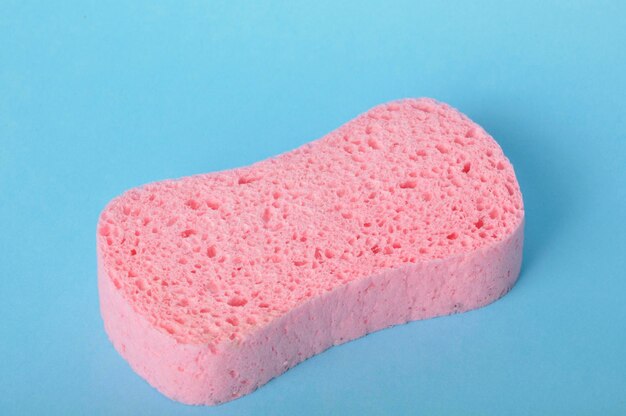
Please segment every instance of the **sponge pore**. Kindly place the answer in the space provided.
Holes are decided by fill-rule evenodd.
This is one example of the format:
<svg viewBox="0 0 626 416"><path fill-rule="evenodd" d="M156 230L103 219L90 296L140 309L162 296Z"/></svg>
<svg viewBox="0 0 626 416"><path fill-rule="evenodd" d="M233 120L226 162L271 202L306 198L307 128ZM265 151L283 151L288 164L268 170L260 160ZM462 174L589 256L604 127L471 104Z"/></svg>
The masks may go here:
<svg viewBox="0 0 626 416"><path fill-rule="evenodd" d="M496 142L480 127L450 106L428 99L409 99L378 106L324 137L292 151L243 168L153 183L129 191L111 201L100 216L97 232L100 299L105 328L117 350L139 374L170 398L193 404L215 404L244 395L299 362L331 346L391 325L468 310L487 304L505 294L515 282L521 265L524 213L521 193L511 165Z"/></svg>

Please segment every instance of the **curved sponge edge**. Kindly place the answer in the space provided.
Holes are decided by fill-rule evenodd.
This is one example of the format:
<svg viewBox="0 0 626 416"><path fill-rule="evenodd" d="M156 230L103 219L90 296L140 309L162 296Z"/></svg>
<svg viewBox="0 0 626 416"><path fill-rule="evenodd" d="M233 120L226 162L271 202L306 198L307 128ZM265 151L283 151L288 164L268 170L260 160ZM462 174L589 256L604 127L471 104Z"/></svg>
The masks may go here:
<svg viewBox="0 0 626 416"><path fill-rule="evenodd" d="M147 185L113 200L102 213L98 227L98 278L101 311L106 331L115 347L137 373L168 397L189 404L217 404L245 395L305 359L335 345L392 325L479 308L503 296L513 285L519 273L522 257L524 217L521 196L512 168L496 143L483 130L451 107L428 99L396 101L373 109L320 140L251 167ZM258 242L293 236L280 253L287 262L275 262L275 244L261 245L261 256L256 242L246 264L236 254L246 251L238 243L258 237ZM253 216L241 211L235 218L246 218L243 226L229 214L237 209L225 202L231 189L234 203L247 200ZM316 242L301 238L303 220L310 220L320 232ZM246 271L265 264L267 275L246 280ZM216 239L211 234L221 235L235 229L234 242ZM222 201L202 186L220 187ZM312 183L325 175L337 179L332 183ZM279 212L286 216L285 227L275 225ZM349 239L354 229L362 231L362 239ZM299 173L293 173L293 166L307 166ZM295 185L282 176L301 179ZM168 214L178 213L175 222ZM295 280L300 287L291 291ZM332 281L328 276L344 276ZM147 240L146 233L157 236Z"/></svg>
<svg viewBox="0 0 626 416"><path fill-rule="evenodd" d="M499 244L483 249L471 256L459 256L434 263L412 265L351 283L301 306L250 337L236 347L217 349L195 344L182 344L152 327L143 317L137 315L104 273L99 273L101 308L106 330L117 351L126 359L135 371L166 396L187 404L217 404L237 398L249 393L300 362L328 348L384 328L410 321L463 312L484 306L505 295L515 283L521 267L523 238L523 223L514 233ZM468 292L465 302L452 302L444 295L454 291ZM242 383L242 379L255 381ZM472 279L468 285L468 275Z"/></svg>

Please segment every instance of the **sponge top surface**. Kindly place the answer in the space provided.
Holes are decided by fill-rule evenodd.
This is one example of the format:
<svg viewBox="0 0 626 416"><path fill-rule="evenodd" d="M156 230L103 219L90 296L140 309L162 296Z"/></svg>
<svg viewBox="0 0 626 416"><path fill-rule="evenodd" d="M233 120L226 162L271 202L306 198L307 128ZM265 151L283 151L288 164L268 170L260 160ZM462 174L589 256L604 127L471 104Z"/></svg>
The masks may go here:
<svg viewBox="0 0 626 416"><path fill-rule="evenodd" d="M309 300L352 281L407 264L440 259L477 250L508 237L523 221L523 203L513 168L496 142L481 128L452 107L429 99L409 99L377 106L322 138L292 151L243 168L157 182L131 190L110 202L101 215L98 227L98 248L102 267L134 309L162 331L184 343L215 343L237 340Z"/></svg>

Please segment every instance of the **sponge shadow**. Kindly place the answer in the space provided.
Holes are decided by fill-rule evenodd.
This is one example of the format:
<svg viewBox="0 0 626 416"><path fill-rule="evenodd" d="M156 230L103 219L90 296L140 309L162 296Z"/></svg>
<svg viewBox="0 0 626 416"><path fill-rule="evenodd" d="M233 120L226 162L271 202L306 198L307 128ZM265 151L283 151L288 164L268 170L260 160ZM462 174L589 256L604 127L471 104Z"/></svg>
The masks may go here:
<svg viewBox="0 0 626 416"><path fill-rule="evenodd" d="M531 108L526 114L506 105L498 106L500 103L487 100L492 107L488 108L477 106L473 110L469 108L467 113L496 139L513 165L522 191L525 209L525 229L524 256L518 284L524 282L527 277L539 264L550 256L550 252L554 247L556 237L572 217L575 206L574 192L568 179L573 173L570 169L576 169L576 164L570 164L567 171L559 168L564 153L558 149L552 137L563 132L555 132L555 123L548 122L545 109Z"/></svg>

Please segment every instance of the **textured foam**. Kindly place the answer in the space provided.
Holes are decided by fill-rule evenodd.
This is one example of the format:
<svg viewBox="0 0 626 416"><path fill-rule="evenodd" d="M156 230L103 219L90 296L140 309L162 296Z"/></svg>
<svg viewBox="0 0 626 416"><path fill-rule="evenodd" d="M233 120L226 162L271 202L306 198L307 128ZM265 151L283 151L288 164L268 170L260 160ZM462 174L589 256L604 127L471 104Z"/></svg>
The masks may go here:
<svg viewBox="0 0 626 416"><path fill-rule="evenodd" d="M215 404L244 395L301 361L332 346L394 324L469 310L491 302L510 290L520 270L524 214L521 194L512 167L498 145L484 130L451 107L429 99L409 99L378 106L317 141L248 167L160 182L136 188L111 201L101 215L97 230L100 298L105 328L117 350L141 376L169 397L190 404Z"/></svg>

